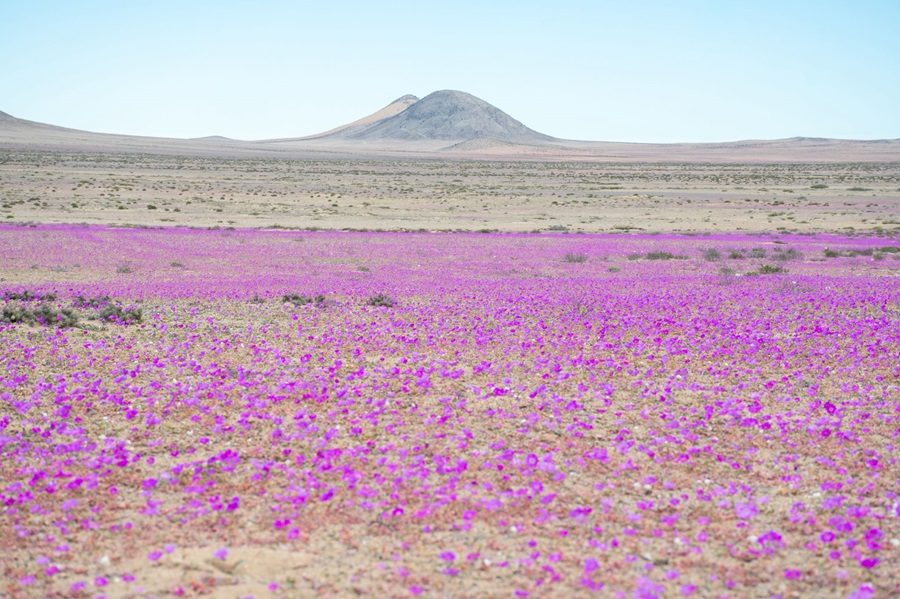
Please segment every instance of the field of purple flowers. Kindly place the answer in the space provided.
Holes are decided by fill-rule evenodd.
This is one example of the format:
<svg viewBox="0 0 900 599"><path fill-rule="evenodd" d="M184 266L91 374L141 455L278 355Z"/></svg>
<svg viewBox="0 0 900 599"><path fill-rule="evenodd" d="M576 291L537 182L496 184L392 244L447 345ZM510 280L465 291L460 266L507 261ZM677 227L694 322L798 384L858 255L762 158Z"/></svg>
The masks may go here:
<svg viewBox="0 0 900 599"><path fill-rule="evenodd" d="M850 597L885 597L900 593L900 245L896 240L813 235L535 235L111 229L68 226L0 227L0 549L4 596L124 597L142 595L373 596Z"/></svg>

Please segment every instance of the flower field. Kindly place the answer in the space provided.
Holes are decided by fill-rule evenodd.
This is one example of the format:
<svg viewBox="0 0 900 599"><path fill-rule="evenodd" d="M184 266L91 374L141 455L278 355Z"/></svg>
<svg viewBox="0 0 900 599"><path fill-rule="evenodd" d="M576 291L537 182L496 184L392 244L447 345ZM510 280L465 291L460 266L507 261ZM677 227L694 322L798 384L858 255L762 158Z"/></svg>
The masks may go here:
<svg viewBox="0 0 900 599"><path fill-rule="evenodd" d="M247 596L658 597L886 597L900 593L900 245L892 239L807 235L620 235L409 233L117 229L61 226L0 227L3 321L0 327L0 595L12 597Z"/></svg>

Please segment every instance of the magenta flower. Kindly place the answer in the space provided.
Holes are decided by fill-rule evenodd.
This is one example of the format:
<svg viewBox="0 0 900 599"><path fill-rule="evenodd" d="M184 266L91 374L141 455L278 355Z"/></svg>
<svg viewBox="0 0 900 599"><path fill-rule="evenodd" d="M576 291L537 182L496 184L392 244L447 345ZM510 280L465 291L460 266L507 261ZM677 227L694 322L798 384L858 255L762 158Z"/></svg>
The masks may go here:
<svg viewBox="0 0 900 599"><path fill-rule="evenodd" d="M737 502L734 509L737 517L746 520L751 519L758 515L758 509L755 503L749 502Z"/></svg>
<svg viewBox="0 0 900 599"><path fill-rule="evenodd" d="M861 567L868 569L875 568L873 567L877 566L880 560L874 556L869 558L865 558L859 561Z"/></svg>

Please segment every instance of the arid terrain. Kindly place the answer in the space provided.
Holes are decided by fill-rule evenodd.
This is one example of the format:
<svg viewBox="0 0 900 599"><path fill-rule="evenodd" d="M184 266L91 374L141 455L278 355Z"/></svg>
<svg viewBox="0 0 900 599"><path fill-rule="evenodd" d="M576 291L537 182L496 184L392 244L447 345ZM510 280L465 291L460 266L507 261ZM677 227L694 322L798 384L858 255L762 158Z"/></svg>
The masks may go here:
<svg viewBox="0 0 900 599"><path fill-rule="evenodd" d="M559 140L535 131L475 97L447 90L424 97L405 96L367 117L313 136L247 142L215 137L187 141L99 134L0 117L0 597L583 597L891 597L900 593L900 498L898 461L900 370L900 140L797 139L719 144L623 144Z"/></svg>
<svg viewBox="0 0 900 599"><path fill-rule="evenodd" d="M125 226L169 226L259 228L405 230L625 232L685 232L744 231L880 233L900 229L900 163L755 164L704 164L474 161L470 160L300 160L178 157L169 156L6 151L0 154L0 220L10 223L80 223Z"/></svg>

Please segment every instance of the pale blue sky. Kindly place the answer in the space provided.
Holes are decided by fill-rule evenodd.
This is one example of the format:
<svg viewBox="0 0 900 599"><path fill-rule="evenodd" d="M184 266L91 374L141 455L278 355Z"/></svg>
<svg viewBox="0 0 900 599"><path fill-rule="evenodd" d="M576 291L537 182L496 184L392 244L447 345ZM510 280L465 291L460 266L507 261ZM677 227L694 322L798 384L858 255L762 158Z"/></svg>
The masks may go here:
<svg viewBox="0 0 900 599"><path fill-rule="evenodd" d="M244 140L313 134L367 115L407 92L421 97L438 89L459 89L483 98L538 131L562 138L619 141L717 141L812 136L850 138L900 138L900 0L730 1L459 1L192 1L6 0L0 15L0 110L22 118L93 131L180 137L220 134Z"/></svg>

